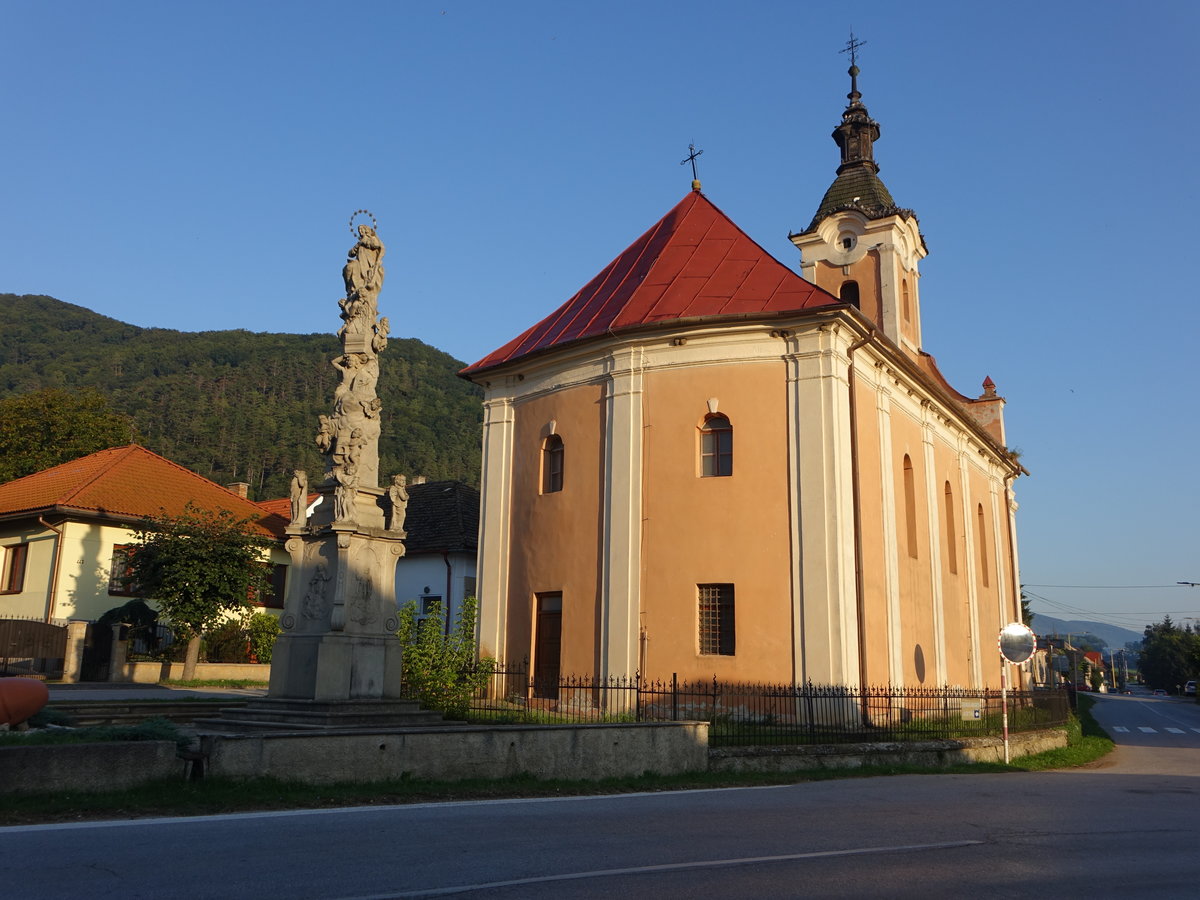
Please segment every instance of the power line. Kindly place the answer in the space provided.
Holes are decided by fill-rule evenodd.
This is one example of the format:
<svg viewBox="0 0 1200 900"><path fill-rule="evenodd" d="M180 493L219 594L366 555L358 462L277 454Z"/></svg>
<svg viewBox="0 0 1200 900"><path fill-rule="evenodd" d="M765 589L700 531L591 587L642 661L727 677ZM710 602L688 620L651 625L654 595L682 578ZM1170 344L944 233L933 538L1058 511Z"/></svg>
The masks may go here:
<svg viewBox="0 0 1200 900"><path fill-rule="evenodd" d="M1181 583L1167 585L1163 584L1155 585L1069 585L1047 584L1035 584L1031 583L1022 585L1022 587L1055 588L1082 589L1120 589L1124 590L1137 589L1143 589L1176 588L1189 585Z"/></svg>

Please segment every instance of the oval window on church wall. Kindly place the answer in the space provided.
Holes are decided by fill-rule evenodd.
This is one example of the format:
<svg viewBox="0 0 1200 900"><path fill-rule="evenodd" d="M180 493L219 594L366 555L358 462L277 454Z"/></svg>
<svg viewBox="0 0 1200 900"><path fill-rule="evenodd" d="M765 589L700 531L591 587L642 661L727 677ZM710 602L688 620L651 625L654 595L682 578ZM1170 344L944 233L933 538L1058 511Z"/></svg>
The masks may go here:
<svg viewBox="0 0 1200 900"><path fill-rule="evenodd" d="M860 304L860 294L858 282L853 280L848 280L842 284L839 293L839 298L844 302L848 302L857 308Z"/></svg>

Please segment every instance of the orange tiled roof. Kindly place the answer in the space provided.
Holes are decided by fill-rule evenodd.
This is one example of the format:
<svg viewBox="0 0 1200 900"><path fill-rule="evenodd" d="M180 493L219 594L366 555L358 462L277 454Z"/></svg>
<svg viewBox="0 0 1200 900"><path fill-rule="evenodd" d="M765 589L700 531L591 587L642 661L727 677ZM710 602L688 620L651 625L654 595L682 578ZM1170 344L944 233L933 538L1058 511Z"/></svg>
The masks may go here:
<svg viewBox="0 0 1200 900"><path fill-rule="evenodd" d="M288 518L268 510L211 481L136 444L95 453L0 485L0 518L70 512L127 519L144 519L165 514L176 515L182 513L188 503L207 509L226 509L241 518L252 519L262 533L281 538Z"/></svg>
<svg viewBox="0 0 1200 900"><path fill-rule="evenodd" d="M466 377L539 351L579 340L655 324L684 319L773 315L840 303L839 299L805 280L770 255L698 191L693 191L555 312L491 354L461 371Z"/></svg>
<svg viewBox="0 0 1200 900"><path fill-rule="evenodd" d="M265 511L269 514L276 515L290 521L291 513L291 502L290 497L258 501L256 504L260 509ZM311 492L306 495L306 502L309 506L320 494Z"/></svg>

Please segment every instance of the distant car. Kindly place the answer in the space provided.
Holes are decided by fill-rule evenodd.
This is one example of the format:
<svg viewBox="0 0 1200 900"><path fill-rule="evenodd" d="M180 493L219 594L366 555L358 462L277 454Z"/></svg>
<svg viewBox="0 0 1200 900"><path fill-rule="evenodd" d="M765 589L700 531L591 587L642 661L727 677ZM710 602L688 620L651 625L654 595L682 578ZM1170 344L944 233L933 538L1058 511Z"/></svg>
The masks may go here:
<svg viewBox="0 0 1200 900"><path fill-rule="evenodd" d="M1184 695L1196 696L1196 680L1189 680L1184 687Z"/></svg>
<svg viewBox="0 0 1200 900"><path fill-rule="evenodd" d="M1162 689L1155 689L1152 691L1152 695L1157 696L1166 696L1167 694L1166 690Z"/></svg>
<svg viewBox="0 0 1200 900"><path fill-rule="evenodd" d="M1127 695L1131 695L1132 691L1128 689L1125 689L1121 691L1122 694Z"/></svg>

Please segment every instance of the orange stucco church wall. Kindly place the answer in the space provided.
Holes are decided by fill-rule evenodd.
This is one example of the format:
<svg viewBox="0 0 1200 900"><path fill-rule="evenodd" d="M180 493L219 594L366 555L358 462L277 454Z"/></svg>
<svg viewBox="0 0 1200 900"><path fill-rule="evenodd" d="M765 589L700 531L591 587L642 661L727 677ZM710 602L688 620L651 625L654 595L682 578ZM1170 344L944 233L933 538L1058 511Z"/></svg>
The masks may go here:
<svg viewBox="0 0 1200 900"><path fill-rule="evenodd" d="M642 600L646 672L652 678L670 677L754 681L783 681L791 678L792 635L791 609L785 364L773 361L680 368L653 372L646 377L644 416L644 476ZM697 585L726 582L735 586L735 655L729 656L700 654ZM715 397L718 410L733 426L733 475L725 477L699 476L699 430L708 412L708 400Z"/></svg>
<svg viewBox="0 0 1200 900"><path fill-rule="evenodd" d="M602 507L604 406L601 386L589 385L561 390L552 395L521 401L515 405L512 499L512 525L507 632L507 654L512 663L533 655L535 602L538 593L562 593L561 670L562 674L591 674L599 670L596 657L596 624L598 615L597 560L600 541L599 517ZM563 486L561 492L541 493L542 446L552 420L564 446Z"/></svg>

